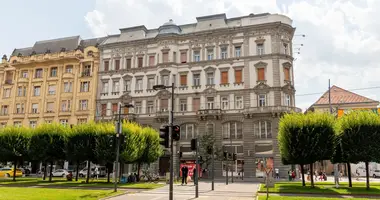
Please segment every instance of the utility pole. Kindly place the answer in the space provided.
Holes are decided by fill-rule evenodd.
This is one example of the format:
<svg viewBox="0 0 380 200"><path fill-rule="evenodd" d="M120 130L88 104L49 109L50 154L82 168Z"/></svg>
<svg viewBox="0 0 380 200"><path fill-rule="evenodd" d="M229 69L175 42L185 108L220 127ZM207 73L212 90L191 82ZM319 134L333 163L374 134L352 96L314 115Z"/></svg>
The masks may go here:
<svg viewBox="0 0 380 200"><path fill-rule="evenodd" d="M215 171L214 166L214 145L213 143L212 150L212 190L214 190L214 177L215 179L214 173L214 169Z"/></svg>
<svg viewBox="0 0 380 200"><path fill-rule="evenodd" d="M339 184L338 171L338 164L334 164L334 180L336 188L339 188ZM328 84L328 88L329 102L329 106L330 114L334 113L333 112L331 102L331 89L330 80L329 78Z"/></svg>
<svg viewBox="0 0 380 200"><path fill-rule="evenodd" d="M174 116L173 118L174 111L173 113L174 107L174 81L172 81L171 90L171 108L169 118L169 128L170 146L170 168L169 193L169 200L173 200L173 182L174 164L174 159L173 161L174 156L173 139L172 132L173 134L173 122Z"/></svg>
<svg viewBox="0 0 380 200"><path fill-rule="evenodd" d="M226 152L228 151L224 152L226 156L226 163L225 161L226 165L225 164L226 167L226 185L228 185L228 168L229 170L228 165L228 152Z"/></svg>
<svg viewBox="0 0 380 200"><path fill-rule="evenodd" d="M198 166L199 164L198 151L199 147L198 142L198 137L196 140L196 160L195 175L194 173L195 179L194 178L195 184L195 198L198 198L199 197L198 182L199 172L198 174L199 170Z"/></svg>
<svg viewBox="0 0 380 200"><path fill-rule="evenodd" d="M118 167L119 155L120 137L122 131L121 124L121 109L122 105L120 103L119 107L118 120L116 130L116 158L115 162L114 181L114 192L117 192L117 188L118 172L119 171Z"/></svg>

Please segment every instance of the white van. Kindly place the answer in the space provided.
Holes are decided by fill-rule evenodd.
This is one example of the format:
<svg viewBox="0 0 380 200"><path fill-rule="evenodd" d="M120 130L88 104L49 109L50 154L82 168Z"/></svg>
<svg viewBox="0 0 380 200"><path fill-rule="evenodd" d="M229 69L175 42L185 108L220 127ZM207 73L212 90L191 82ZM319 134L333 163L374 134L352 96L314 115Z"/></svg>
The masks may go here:
<svg viewBox="0 0 380 200"><path fill-rule="evenodd" d="M93 176L95 172L95 167L97 167L99 171L99 176L102 177L106 176L106 167L104 166L93 166L91 167L90 176ZM83 169L79 171L79 176L82 177L86 177L87 175L87 167L83 168Z"/></svg>

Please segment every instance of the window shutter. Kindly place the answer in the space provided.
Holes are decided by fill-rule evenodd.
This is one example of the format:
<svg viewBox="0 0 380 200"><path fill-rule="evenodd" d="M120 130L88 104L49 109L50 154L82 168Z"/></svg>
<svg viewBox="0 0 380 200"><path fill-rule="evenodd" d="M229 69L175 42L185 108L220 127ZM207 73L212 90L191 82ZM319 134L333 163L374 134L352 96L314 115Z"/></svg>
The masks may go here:
<svg viewBox="0 0 380 200"><path fill-rule="evenodd" d="M101 115L104 116L106 115L107 105L108 104L102 104L101 107L102 105L101 111Z"/></svg>
<svg viewBox="0 0 380 200"><path fill-rule="evenodd" d="M221 80L222 84L227 84L228 82L228 71L222 71L221 74Z"/></svg>
<svg viewBox="0 0 380 200"><path fill-rule="evenodd" d="M182 52L181 55L181 63L186 63L187 61L187 53L186 52Z"/></svg>
<svg viewBox="0 0 380 200"><path fill-rule="evenodd" d="M264 70L266 69L262 68L259 68L258 71L258 81L264 81L265 79L265 71Z"/></svg>
<svg viewBox="0 0 380 200"><path fill-rule="evenodd" d="M181 86L186 86L187 84L187 75L181 75L180 78L180 82Z"/></svg>
<svg viewBox="0 0 380 200"><path fill-rule="evenodd" d="M115 60L115 70L119 70L120 68L120 60Z"/></svg>
<svg viewBox="0 0 380 200"><path fill-rule="evenodd" d="M118 107L117 103L113 103L115 104L112 104L112 110L113 112L117 112L118 108Z"/></svg>
<svg viewBox="0 0 380 200"><path fill-rule="evenodd" d="M242 83L242 70L235 70L235 83Z"/></svg>
<svg viewBox="0 0 380 200"><path fill-rule="evenodd" d="M163 53L163 60L164 64L166 62L168 62L168 53Z"/></svg>
<svg viewBox="0 0 380 200"><path fill-rule="evenodd" d="M155 62L155 56L150 56L149 59L149 66L154 66Z"/></svg>
<svg viewBox="0 0 380 200"><path fill-rule="evenodd" d="M200 107L200 99L198 98L194 98L193 101L193 111L198 111Z"/></svg>
<svg viewBox="0 0 380 200"><path fill-rule="evenodd" d="M290 73L288 72L290 72L289 69L290 68L284 68L284 70L285 80L289 81L290 79Z"/></svg>

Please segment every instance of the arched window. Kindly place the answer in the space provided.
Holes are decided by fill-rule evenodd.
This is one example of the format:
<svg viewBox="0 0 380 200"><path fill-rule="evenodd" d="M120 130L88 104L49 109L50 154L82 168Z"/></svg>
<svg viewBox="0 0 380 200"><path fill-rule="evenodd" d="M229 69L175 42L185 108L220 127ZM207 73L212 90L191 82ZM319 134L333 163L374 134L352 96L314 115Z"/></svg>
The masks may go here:
<svg viewBox="0 0 380 200"><path fill-rule="evenodd" d="M260 139L265 139L272 138L272 126L270 121L256 121L258 122L254 123L254 132L255 138Z"/></svg>
<svg viewBox="0 0 380 200"><path fill-rule="evenodd" d="M88 51L87 56L93 56L93 51Z"/></svg>
<svg viewBox="0 0 380 200"><path fill-rule="evenodd" d="M223 140L224 139L230 139L231 136L232 138L233 139L242 139L242 123L240 122L227 122L222 125Z"/></svg>
<svg viewBox="0 0 380 200"><path fill-rule="evenodd" d="M181 125L181 140L189 140L197 137L198 133L198 128L196 124L192 124L188 123L190 124L185 124Z"/></svg>

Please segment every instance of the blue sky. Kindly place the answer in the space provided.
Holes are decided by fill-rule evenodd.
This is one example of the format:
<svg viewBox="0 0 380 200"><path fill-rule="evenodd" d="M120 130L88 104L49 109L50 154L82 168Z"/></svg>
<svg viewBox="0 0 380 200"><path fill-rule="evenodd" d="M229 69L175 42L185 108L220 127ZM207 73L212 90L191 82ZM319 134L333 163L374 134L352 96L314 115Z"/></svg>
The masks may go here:
<svg viewBox="0 0 380 200"><path fill-rule="evenodd" d="M331 79L331 83L345 89L352 89L372 87L380 87L378 76L380 69L380 23L378 19L378 12L380 8L380 0L67 0L63 1L53 0L0 0L1 9L0 14L1 23L0 40L0 54L11 54L14 48L30 47L37 41L79 35L84 39L118 33L120 28L145 24L147 28L156 28L172 18L176 24L192 23L196 22L196 17L214 14L226 13L228 18L255 13L262 13L266 12L284 14L293 19L293 26L297 28L296 34L306 34L306 38L295 38L294 43L303 44L300 55L295 54L294 70L296 91L296 106L305 109L315 102L327 88L328 79ZM376 100L380 100L380 89L355 90L360 94ZM301 94L318 93L313 95L303 95Z"/></svg>

